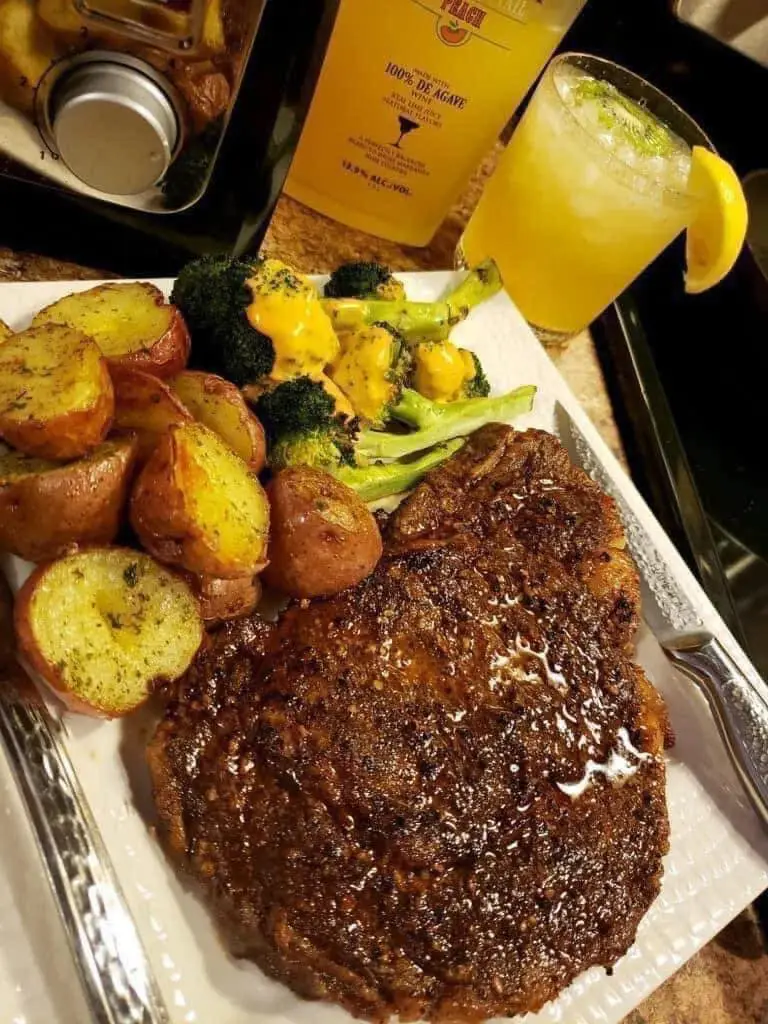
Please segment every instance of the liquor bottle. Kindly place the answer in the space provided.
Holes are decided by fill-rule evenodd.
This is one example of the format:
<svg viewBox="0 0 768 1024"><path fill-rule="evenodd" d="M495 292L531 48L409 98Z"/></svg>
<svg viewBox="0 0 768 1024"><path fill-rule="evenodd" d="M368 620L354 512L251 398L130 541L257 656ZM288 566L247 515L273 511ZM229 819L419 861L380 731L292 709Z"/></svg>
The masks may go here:
<svg viewBox="0 0 768 1024"><path fill-rule="evenodd" d="M466 182L522 99L586 0L341 0L331 41L286 186L288 194L338 221L386 238L417 246L427 244Z"/></svg>

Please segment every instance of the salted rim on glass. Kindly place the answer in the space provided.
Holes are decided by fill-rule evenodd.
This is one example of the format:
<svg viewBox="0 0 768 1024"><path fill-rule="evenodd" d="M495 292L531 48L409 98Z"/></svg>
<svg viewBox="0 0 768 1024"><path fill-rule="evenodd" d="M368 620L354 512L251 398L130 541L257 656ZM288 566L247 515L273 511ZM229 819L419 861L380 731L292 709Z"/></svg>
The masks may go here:
<svg viewBox="0 0 768 1024"><path fill-rule="evenodd" d="M687 201L693 199L689 191L663 184L640 165L633 166L605 147L591 130L583 124L563 98L555 81L555 73L561 65L570 64L580 69L598 81L603 81L612 86L633 103L644 108L668 130L692 149L693 145L702 145L716 153L716 149L704 131L692 117L668 95L638 74L612 60L581 52L576 51L562 53L552 60L546 70L545 75L549 78L561 108L566 111L569 118L606 159L607 166L619 165L622 169L631 171L635 176L645 179L660 194ZM613 80L617 72L638 87L638 93L647 90L653 98L661 100L685 126L694 129L687 134L698 136L694 142L690 140L653 109L644 106L642 96L638 99ZM600 74L600 69L608 70L608 74Z"/></svg>

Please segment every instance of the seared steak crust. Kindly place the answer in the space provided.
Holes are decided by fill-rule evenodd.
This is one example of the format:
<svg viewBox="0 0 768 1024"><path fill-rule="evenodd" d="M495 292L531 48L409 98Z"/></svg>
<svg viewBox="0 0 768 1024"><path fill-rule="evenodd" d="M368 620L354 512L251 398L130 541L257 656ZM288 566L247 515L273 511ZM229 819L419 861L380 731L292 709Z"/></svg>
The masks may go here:
<svg viewBox="0 0 768 1024"><path fill-rule="evenodd" d="M662 701L630 658L639 589L614 505L569 459L554 437L494 425L477 432L461 452L413 493L385 525L386 556L371 578L338 597L288 609L275 627L256 618L225 627L183 680L149 748L161 833L170 854L207 892L229 946L306 996L339 1001L353 1013L379 1022L396 1013L404 1020L469 1021L536 1010L591 964L611 965L631 946L638 923L657 894L668 832L661 753L668 730Z"/></svg>

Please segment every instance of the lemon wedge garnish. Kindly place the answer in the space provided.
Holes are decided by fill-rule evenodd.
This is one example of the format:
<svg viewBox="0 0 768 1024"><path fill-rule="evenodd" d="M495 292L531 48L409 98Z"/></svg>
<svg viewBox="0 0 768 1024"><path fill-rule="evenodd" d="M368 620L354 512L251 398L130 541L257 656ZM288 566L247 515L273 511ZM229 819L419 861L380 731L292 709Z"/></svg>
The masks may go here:
<svg viewBox="0 0 768 1024"><path fill-rule="evenodd" d="M714 286L726 276L736 262L745 240L748 220L747 206L741 184L732 166L714 153L700 146L693 146L688 189L698 204L692 221L687 230L685 290L689 293L700 293Z"/></svg>

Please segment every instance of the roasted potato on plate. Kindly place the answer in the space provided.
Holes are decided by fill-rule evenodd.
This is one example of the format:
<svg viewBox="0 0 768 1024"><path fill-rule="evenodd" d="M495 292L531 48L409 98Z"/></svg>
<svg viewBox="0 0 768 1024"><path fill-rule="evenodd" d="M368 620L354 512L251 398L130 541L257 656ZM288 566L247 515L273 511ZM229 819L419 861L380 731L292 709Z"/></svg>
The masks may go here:
<svg viewBox="0 0 768 1024"><path fill-rule="evenodd" d="M146 461L157 443L158 438L173 426L178 426L193 420L192 416L166 382L143 370L127 366L112 369L115 402L114 427L120 431L134 431L138 437L140 462Z"/></svg>
<svg viewBox="0 0 768 1024"><path fill-rule="evenodd" d="M117 535L128 497L131 478L136 459L137 443L134 437L103 442L87 456L74 462L63 464L11 452L0 454L0 549L34 562L53 559L65 553L74 545L109 543Z"/></svg>
<svg viewBox="0 0 768 1024"><path fill-rule="evenodd" d="M171 388L194 418L219 435L237 455L241 457L252 471L260 472L266 462L266 445L264 431L260 422L250 410L239 389L233 384L218 376L204 372L186 370L169 382Z"/></svg>
<svg viewBox="0 0 768 1024"><path fill-rule="evenodd" d="M269 529L269 504L264 490L242 460L211 430L198 422L172 428L161 439L138 477L130 502L130 521L144 547L162 561L177 565L192 572L228 579L255 575L264 567Z"/></svg>
<svg viewBox="0 0 768 1024"><path fill-rule="evenodd" d="M249 577L225 579L204 575L181 572L189 583L199 602L201 616L206 627L211 628L224 622L243 617L254 611L261 597L262 589L258 577Z"/></svg>
<svg viewBox="0 0 768 1024"><path fill-rule="evenodd" d="M72 710L112 718L132 710L148 698L157 682L176 679L186 670L204 637L196 599L186 583L176 574L163 567L146 554L122 548L90 548L40 566L31 575L17 595L14 620L19 649L28 663Z"/></svg>
<svg viewBox="0 0 768 1024"><path fill-rule="evenodd" d="M263 577L267 584L293 597L310 598L335 594L359 582L373 570L382 555L382 539L375 520L365 503L348 487L326 473L306 466L283 470L274 477L267 488L271 506L271 526L268 561Z"/></svg>
<svg viewBox="0 0 768 1024"><path fill-rule="evenodd" d="M113 389L106 362L96 344L80 332L63 325L45 324L13 335L0 345L0 434L10 445L27 454L50 459L71 459L83 455L103 440L111 423L114 407Z"/></svg>
<svg viewBox="0 0 768 1024"><path fill-rule="evenodd" d="M190 351L190 340L186 325L178 309L168 303L160 290L148 282L118 282L99 286L66 296L40 311L33 320L33 326L46 323L62 323L81 331L96 342L111 365L130 365L162 377L173 376L185 367Z"/></svg>

